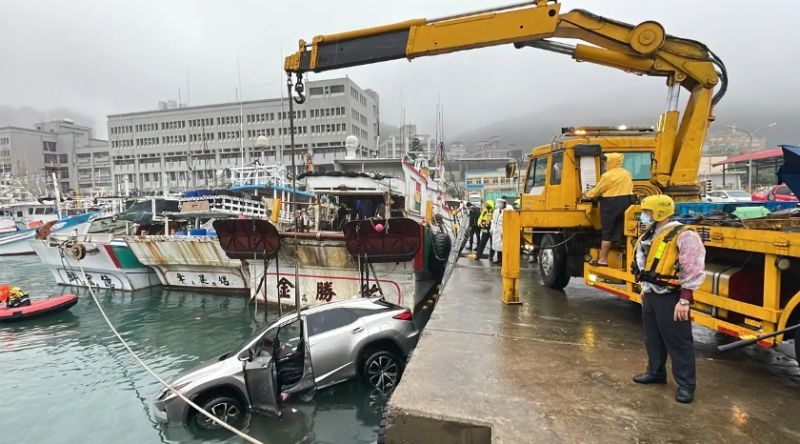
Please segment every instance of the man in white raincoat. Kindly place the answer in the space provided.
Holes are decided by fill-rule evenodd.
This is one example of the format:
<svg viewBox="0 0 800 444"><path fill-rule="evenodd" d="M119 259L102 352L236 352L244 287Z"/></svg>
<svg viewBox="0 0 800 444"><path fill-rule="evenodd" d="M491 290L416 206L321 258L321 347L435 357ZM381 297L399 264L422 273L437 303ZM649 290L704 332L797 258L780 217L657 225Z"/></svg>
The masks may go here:
<svg viewBox="0 0 800 444"><path fill-rule="evenodd" d="M504 198L499 198L495 200L495 209L492 218L491 230L492 240L492 247L497 256L497 261L490 257L490 261L492 261L498 265L502 265L502 233L503 213L506 208L507 203Z"/></svg>

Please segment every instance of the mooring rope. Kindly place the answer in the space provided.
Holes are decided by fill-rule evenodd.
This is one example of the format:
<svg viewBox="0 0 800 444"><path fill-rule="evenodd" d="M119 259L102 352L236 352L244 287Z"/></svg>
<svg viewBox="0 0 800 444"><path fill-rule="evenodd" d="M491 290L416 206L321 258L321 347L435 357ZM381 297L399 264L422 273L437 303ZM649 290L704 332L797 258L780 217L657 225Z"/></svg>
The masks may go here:
<svg viewBox="0 0 800 444"><path fill-rule="evenodd" d="M100 312L103 318L111 330L124 347L135 360L162 385L192 407L212 421L243 439L253 444L263 444L262 442L251 436L241 431L221 420L198 405L186 397L154 372L132 349L120 334L106 314L101 305L92 287L88 286L88 290ZM84 281L88 283L88 279L80 261L76 261L83 276Z"/></svg>

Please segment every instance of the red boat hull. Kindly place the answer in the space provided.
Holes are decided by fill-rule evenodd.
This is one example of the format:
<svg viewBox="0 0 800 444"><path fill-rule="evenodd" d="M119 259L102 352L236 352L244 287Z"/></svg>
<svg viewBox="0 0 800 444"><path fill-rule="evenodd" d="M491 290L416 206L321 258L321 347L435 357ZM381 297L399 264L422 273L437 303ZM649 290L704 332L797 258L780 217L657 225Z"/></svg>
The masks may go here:
<svg viewBox="0 0 800 444"><path fill-rule="evenodd" d="M60 296L38 301L32 301L32 305L14 308L0 308L0 322L11 322L25 320L55 313L69 309L77 303L78 297L73 294L65 294Z"/></svg>

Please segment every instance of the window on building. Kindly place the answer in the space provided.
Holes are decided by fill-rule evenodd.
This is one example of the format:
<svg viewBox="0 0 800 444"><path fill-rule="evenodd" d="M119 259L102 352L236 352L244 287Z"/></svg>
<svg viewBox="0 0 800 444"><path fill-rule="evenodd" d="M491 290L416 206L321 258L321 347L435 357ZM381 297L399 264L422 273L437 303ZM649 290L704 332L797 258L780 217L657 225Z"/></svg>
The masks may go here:
<svg viewBox="0 0 800 444"><path fill-rule="evenodd" d="M324 90L323 89L322 87L313 87L309 89L309 93L311 96L318 95L322 95Z"/></svg>
<svg viewBox="0 0 800 444"><path fill-rule="evenodd" d="M331 94L335 94L344 93L344 85L331 85L330 88L330 92Z"/></svg>

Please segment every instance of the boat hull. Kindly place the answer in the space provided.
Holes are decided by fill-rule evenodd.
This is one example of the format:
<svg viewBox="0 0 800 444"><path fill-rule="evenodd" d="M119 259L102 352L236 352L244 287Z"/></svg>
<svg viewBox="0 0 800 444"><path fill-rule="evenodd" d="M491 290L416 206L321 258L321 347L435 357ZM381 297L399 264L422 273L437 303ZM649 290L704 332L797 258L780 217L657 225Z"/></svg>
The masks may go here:
<svg viewBox="0 0 800 444"><path fill-rule="evenodd" d="M48 240L30 240L30 245L44 265L48 267L56 280L61 285L99 288L126 291L133 291L160 285L160 282L154 270L138 262L124 243L112 242L111 235L86 235L77 239L80 244L84 246L86 253L84 257L78 261L60 247L62 240L58 237L52 237Z"/></svg>
<svg viewBox="0 0 800 444"><path fill-rule="evenodd" d="M255 282L251 284L251 296L260 302L279 303L289 306L294 306L296 302L295 289L298 285L301 306L313 306L335 301L350 299L362 296L362 286L366 286L366 293L373 297L382 293L386 300L407 307L412 308L423 299L435 283L424 279L418 279L414 261L409 261L372 264L369 281L363 281L359 276L359 265L348 252L343 241L319 240L299 240L296 256L292 239L283 238L277 262L273 260L268 263L265 283L260 283L264 276L264 261L247 261L251 275L255 277ZM295 283L295 263L297 263L297 283Z"/></svg>
<svg viewBox="0 0 800 444"><path fill-rule="evenodd" d="M242 265L241 261L228 258L215 237L203 236L138 236L126 238L126 243L139 261L155 270L162 285L176 289L199 290L211 290L219 292L247 293L249 281L247 271Z"/></svg>

